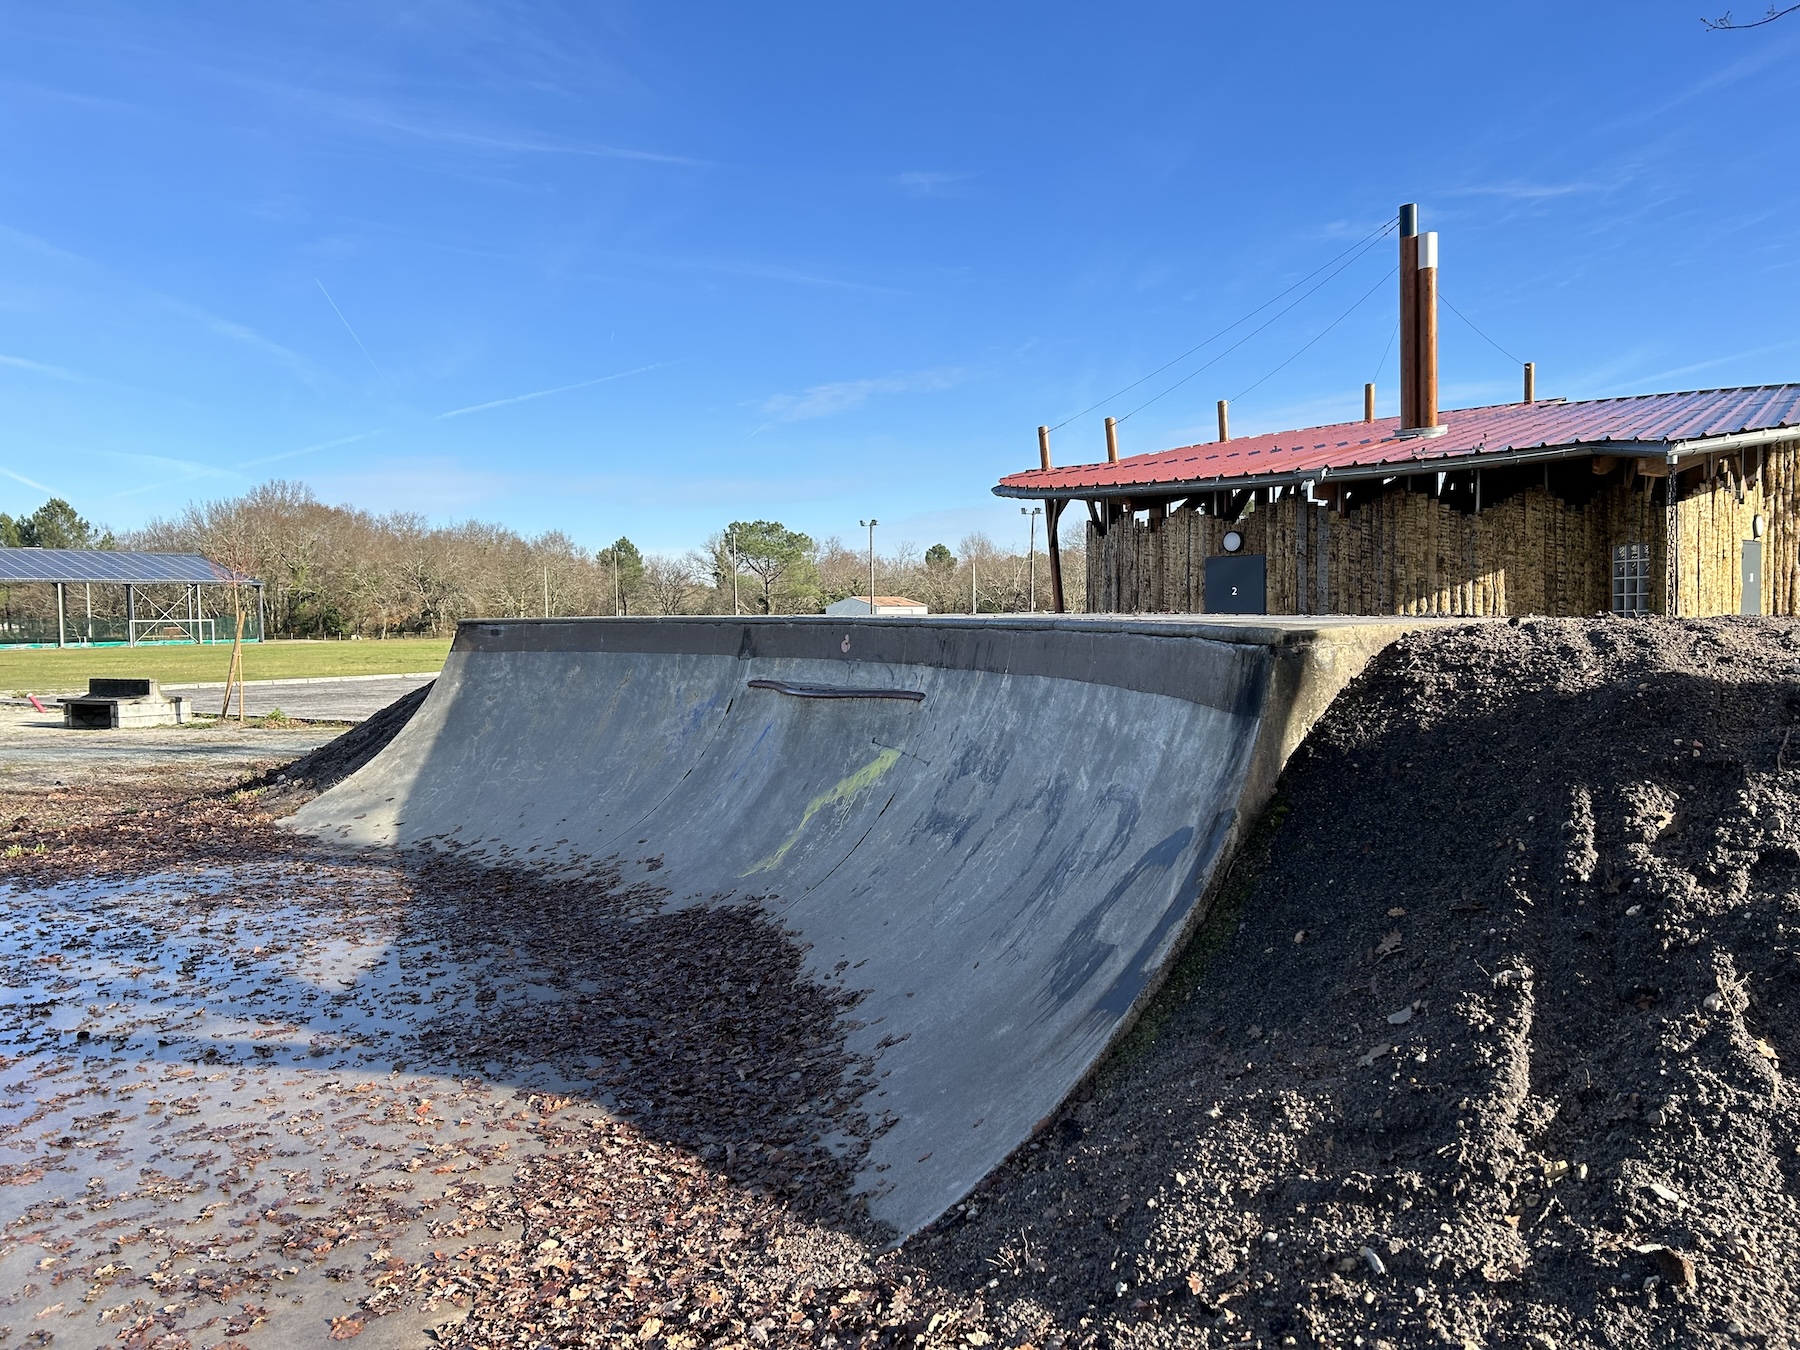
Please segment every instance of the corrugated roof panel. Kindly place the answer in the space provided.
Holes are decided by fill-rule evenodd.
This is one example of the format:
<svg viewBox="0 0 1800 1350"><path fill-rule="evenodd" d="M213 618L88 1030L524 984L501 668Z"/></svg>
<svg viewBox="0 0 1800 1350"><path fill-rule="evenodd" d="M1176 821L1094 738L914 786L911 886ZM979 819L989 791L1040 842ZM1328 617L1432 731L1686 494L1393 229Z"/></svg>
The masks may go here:
<svg viewBox="0 0 1800 1350"><path fill-rule="evenodd" d="M23 584L39 582L118 584L230 584L235 574L200 555L100 550L18 548L0 548L0 584ZM238 576L240 584L254 584L253 578Z"/></svg>
<svg viewBox="0 0 1800 1350"><path fill-rule="evenodd" d="M1665 443L1792 427L1800 434L1800 383L1568 402L1538 402L1446 411L1439 416L1446 434L1428 439L1399 439L1397 418L1351 422L1189 446L1107 462L1011 474L1001 480L1000 489L1010 495L1095 489L1112 490L1244 477L1314 473L1323 470L1431 465L1450 459L1478 461L1483 455L1587 446L1610 442Z"/></svg>

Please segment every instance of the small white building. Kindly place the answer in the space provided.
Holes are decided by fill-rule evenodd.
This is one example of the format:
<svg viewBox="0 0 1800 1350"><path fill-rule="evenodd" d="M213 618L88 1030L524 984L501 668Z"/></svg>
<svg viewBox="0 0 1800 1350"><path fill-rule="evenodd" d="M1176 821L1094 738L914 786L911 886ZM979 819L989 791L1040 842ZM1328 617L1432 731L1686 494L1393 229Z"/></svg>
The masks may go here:
<svg viewBox="0 0 1800 1350"><path fill-rule="evenodd" d="M830 616L844 617L867 616L926 616L929 612L927 605L905 597L885 596L853 596L834 602L826 607L825 613Z"/></svg>

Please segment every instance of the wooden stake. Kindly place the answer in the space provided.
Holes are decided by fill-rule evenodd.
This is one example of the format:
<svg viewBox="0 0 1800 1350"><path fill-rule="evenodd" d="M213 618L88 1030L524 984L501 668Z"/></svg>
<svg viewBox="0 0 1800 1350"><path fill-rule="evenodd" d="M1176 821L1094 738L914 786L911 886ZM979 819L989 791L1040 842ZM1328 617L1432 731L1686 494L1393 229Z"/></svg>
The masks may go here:
<svg viewBox="0 0 1800 1350"><path fill-rule="evenodd" d="M1119 457L1116 426L1117 425L1115 417L1107 416L1105 420L1105 431L1108 463L1119 463Z"/></svg>

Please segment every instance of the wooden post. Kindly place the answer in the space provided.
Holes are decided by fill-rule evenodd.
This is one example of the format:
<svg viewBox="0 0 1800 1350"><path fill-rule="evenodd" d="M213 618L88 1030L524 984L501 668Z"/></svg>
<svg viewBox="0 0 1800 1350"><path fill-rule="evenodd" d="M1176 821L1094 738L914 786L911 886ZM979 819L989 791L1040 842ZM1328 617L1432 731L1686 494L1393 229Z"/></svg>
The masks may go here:
<svg viewBox="0 0 1800 1350"><path fill-rule="evenodd" d="M1400 426L1405 429L1419 425L1417 394L1418 352L1417 302L1418 252L1417 204L1405 204L1400 209L1399 271L1400 277L1399 316L1400 344Z"/></svg>
<svg viewBox="0 0 1800 1350"><path fill-rule="evenodd" d="M1052 467L1050 444L1050 430L1047 426L1039 425L1038 432L1041 466L1042 470L1049 471Z"/></svg>
<svg viewBox="0 0 1800 1350"><path fill-rule="evenodd" d="M58 581L54 586L55 591L57 624L58 629L56 646L60 649L66 646L65 632L65 590L64 583Z"/></svg>
<svg viewBox="0 0 1800 1350"><path fill-rule="evenodd" d="M1053 607L1055 613L1065 613L1064 588L1058 531L1058 524L1060 516L1067 505L1066 499L1059 500L1045 499L1046 534ZM1109 430L1112 419L1108 418Z"/></svg>
<svg viewBox="0 0 1800 1350"><path fill-rule="evenodd" d="M1364 384L1364 422L1371 422L1375 421L1376 395L1376 385L1372 382Z"/></svg>
<svg viewBox="0 0 1800 1350"><path fill-rule="evenodd" d="M1227 400L1220 399L1217 404L1218 432L1218 441L1224 442L1229 440L1228 406Z"/></svg>
<svg viewBox="0 0 1800 1350"><path fill-rule="evenodd" d="M1523 403L1530 404L1535 402L1535 362L1526 362L1523 366Z"/></svg>
<svg viewBox="0 0 1800 1350"><path fill-rule="evenodd" d="M1105 420L1105 431L1108 463L1119 463L1119 457L1116 426L1116 419L1109 415Z"/></svg>
<svg viewBox="0 0 1800 1350"><path fill-rule="evenodd" d="M1435 231L1419 236L1418 247L1419 266L1416 298L1418 319L1418 371L1416 397L1418 401L1418 426L1433 427L1438 426L1437 294L1438 240Z"/></svg>

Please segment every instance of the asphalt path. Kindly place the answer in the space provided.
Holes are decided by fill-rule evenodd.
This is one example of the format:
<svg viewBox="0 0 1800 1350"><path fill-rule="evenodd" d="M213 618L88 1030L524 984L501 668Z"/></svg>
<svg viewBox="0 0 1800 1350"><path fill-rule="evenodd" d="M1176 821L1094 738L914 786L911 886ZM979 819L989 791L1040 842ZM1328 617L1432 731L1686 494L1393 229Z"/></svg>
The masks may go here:
<svg viewBox="0 0 1800 1350"><path fill-rule="evenodd" d="M244 689L245 714L258 718L277 710L290 717L320 721L359 722L434 679L436 674L417 673L389 676L326 678L245 682ZM164 685L165 694L184 694L193 700L196 712L211 716L218 713L225 697L223 683L196 685ZM235 696L231 712L237 712Z"/></svg>

